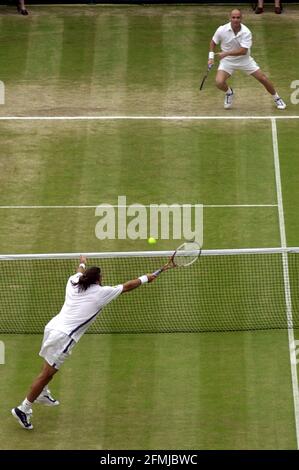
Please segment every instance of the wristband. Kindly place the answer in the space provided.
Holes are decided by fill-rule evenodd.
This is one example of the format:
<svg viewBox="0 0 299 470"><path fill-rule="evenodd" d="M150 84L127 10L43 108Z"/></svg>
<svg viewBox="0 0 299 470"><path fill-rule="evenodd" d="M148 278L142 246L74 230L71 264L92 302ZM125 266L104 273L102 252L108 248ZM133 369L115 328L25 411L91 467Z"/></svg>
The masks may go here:
<svg viewBox="0 0 299 470"><path fill-rule="evenodd" d="M147 275L143 275L139 277L139 279L141 282L141 284L147 283L148 282L148 278Z"/></svg>
<svg viewBox="0 0 299 470"><path fill-rule="evenodd" d="M208 56L209 60L214 60L214 52L212 51L210 51Z"/></svg>
<svg viewBox="0 0 299 470"><path fill-rule="evenodd" d="M80 268L81 266L84 270L86 267L87 266L83 263L80 263L79 266Z"/></svg>

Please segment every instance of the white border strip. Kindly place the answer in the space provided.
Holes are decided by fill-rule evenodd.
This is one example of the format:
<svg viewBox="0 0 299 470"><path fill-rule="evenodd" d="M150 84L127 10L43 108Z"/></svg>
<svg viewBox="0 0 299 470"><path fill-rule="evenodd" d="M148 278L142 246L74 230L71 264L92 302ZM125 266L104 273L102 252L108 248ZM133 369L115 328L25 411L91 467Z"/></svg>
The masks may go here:
<svg viewBox="0 0 299 470"><path fill-rule="evenodd" d="M285 292L286 308L288 331L288 336L290 360L292 383L296 432L297 448L299 450L299 398L298 381L296 359L294 336L293 326L292 309L291 294L287 252L283 252L282 256L283 262L283 272ZM286 237L283 205L280 170L278 142L276 120L271 118L272 136L274 160L278 208L279 223L281 243L282 247L286 249Z"/></svg>
<svg viewBox="0 0 299 470"><path fill-rule="evenodd" d="M299 119L299 115L263 116L229 116L231 115L223 116L186 116L182 115L168 116L135 116L117 115L113 116L106 115L108 116L0 116L0 121L59 121L63 120L67 121L86 120L157 120L183 120L187 121L198 120L249 120L290 119Z"/></svg>
<svg viewBox="0 0 299 470"><path fill-rule="evenodd" d="M9 260L23 260L46 259L74 259L78 258L83 254L88 258L113 258L136 257L166 257L173 254L174 250L170 251L155 251L121 252L101 252L79 253L66 253L34 254L6 254L0 255L0 261ZM284 248L279 247L275 248L256 248L234 249L212 250L203 250L201 256L223 256L249 254L247 255L258 254L266 254L289 253L299 253L299 247L292 247Z"/></svg>

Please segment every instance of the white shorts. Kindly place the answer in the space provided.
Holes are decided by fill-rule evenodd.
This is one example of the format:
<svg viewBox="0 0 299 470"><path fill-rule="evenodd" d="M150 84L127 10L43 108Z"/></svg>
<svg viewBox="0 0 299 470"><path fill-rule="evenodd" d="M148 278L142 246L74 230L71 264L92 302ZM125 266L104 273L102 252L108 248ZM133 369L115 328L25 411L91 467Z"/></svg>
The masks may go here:
<svg viewBox="0 0 299 470"><path fill-rule="evenodd" d="M242 59L242 61L236 62L227 58L225 58L221 60L219 65L218 70L222 70L226 72L231 75L232 75L234 71L239 70L243 71L249 75L255 72L260 68L257 63L256 63L252 57L247 57L249 58Z"/></svg>
<svg viewBox="0 0 299 470"><path fill-rule="evenodd" d="M64 333L56 330L45 328L44 335L41 348L39 355L44 358L49 365L58 369L69 356L73 347L76 343L71 337Z"/></svg>

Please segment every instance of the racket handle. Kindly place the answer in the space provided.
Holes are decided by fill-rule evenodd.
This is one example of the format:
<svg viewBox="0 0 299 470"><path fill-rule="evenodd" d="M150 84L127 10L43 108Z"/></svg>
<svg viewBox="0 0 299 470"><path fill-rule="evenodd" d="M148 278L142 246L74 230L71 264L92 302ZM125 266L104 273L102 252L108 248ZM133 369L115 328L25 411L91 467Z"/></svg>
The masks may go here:
<svg viewBox="0 0 299 470"><path fill-rule="evenodd" d="M161 268L159 269L152 274L157 277L159 275L163 272L163 269Z"/></svg>

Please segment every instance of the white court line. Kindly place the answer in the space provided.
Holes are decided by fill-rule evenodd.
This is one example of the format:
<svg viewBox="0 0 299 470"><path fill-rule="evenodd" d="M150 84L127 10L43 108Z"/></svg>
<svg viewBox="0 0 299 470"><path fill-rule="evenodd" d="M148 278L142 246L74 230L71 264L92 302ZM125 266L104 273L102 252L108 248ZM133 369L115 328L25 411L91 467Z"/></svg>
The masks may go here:
<svg viewBox="0 0 299 470"><path fill-rule="evenodd" d="M288 335L290 359L292 382L294 406L295 420L296 429L297 449L299 449L299 397L298 382L296 360L293 325L291 295L288 262L288 257L287 253L282 253L283 265L283 272L285 293L286 309L288 329ZM278 142L276 122L275 118L271 119L272 134L274 161L276 185L278 205L278 210L280 234L281 244L282 248L286 248L286 238L283 203L281 183L280 166L279 159Z"/></svg>
<svg viewBox="0 0 299 470"><path fill-rule="evenodd" d="M234 204L223 205L219 205L214 204L210 205L203 205L204 208L227 208L250 207L277 207L277 204L240 204L232 205Z"/></svg>
<svg viewBox="0 0 299 470"><path fill-rule="evenodd" d="M0 209L85 209L101 207L114 208L124 208L134 206L134 204L130 205L119 205L101 204L96 205L6 205L0 206ZM203 205L204 208L226 208L259 207L277 207L277 204L239 204L235 205L231 204L232 205ZM161 204L143 205L141 206L150 208L154 206L163 206L162 202ZM199 206L192 204L179 204L177 205L183 207L185 206L192 207ZM168 207L171 208L172 204Z"/></svg>
<svg viewBox="0 0 299 470"><path fill-rule="evenodd" d="M172 116L136 116L117 115L113 116L0 116L0 121L24 121L28 120L45 121L54 121L67 120L71 121L80 120L191 120L258 120L281 119L299 119L299 116L295 115L287 116L283 115L279 116L209 116L178 116L180 115Z"/></svg>

